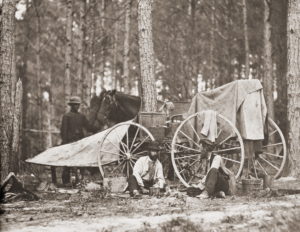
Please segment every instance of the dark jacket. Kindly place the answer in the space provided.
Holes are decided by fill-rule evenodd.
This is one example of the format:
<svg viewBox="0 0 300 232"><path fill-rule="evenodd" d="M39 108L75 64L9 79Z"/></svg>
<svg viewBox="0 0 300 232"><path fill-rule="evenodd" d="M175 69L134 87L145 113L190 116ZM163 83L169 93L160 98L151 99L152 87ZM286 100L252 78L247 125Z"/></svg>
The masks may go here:
<svg viewBox="0 0 300 232"><path fill-rule="evenodd" d="M63 117L61 127L61 132L62 144L64 144L74 142L83 138L84 138L84 130L93 132L94 131L93 127L91 127L88 121L84 115L78 112L71 112L73 111L66 113Z"/></svg>

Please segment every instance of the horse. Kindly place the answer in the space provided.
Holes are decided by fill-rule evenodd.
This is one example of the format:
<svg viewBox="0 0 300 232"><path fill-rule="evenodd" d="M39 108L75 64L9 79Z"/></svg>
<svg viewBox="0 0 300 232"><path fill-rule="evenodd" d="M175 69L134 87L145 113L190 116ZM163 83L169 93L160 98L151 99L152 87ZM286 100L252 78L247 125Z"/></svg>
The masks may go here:
<svg viewBox="0 0 300 232"><path fill-rule="evenodd" d="M103 129L110 127L118 123L127 121L135 118L138 114L141 108L142 101L139 96L130 95L119 92L115 90L111 90L107 91L105 90L101 92L100 97L94 96L91 100L91 104L90 102L91 107L90 114L91 115L90 120L94 126ZM174 106L172 102L165 102L158 100L158 111L164 112L168 112L174 109Z"/></svg>
<svg viewBox="0 0 300 232"><path fill-rule="evenodd" d="M104 125L109 127L121 122L127 121L135 118L140 110L141 106L141 98L137 96L130 95L119 92L115 90L108 91L103 91L99 97L94 97L91 101L91 112L91 116L93 123L93 125L98 126Z"/></svg>

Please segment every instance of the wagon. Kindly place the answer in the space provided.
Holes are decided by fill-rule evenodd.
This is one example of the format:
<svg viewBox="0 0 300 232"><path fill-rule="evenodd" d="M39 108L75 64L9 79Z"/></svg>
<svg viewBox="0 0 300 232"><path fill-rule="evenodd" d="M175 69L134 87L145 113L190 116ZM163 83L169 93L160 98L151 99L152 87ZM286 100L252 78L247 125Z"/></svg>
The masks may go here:
<svg viewBox="0 0 300 232"><path fill-rule="evenodd" d="M258 80L239 80L209 91L199 93L184 107L182 112L176 112L176 118L181 118L180 122L176 121L166 122L166 117L160 113L149 114L149 120L145 120L145 115L141 114L133 120L116 124L108 130L100 143L98 157L99 168L105 176L129 176L137 159L147 154L145 146L149 141L160 140L163 152L171 159L173 169L181 183L187 187L203 178L207 170L207 160L203 158L203 141L208 142L214 146L213 153L221 155L227 167L238 177L242 174L244 165L250 165L250 170L253 176L257 178L262 175L268 175L279 178L283 170L287 157L286 144L283 134L274 121L267 117L266 106L263 95L263 90L261 84ZM119 135L119 146L110 140L110 136L116 135L121 127L129 128L123 136ZM110 146L114 147L113 152L106 148Z"/></svg>

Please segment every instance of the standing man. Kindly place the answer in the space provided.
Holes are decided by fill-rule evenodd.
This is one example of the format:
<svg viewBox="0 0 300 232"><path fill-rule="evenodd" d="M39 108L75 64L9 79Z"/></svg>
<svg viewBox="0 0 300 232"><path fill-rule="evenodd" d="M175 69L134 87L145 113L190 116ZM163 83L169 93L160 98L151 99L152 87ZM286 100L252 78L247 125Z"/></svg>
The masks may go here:
<svg viewBox="0 0 300 232"><path fill-rule="evenodd" d="M90 125L86 117L82 114L78 112L81 102L81 101L80 97L74 96L72 96L69 101L68 104L70 107L70 111L63 116L62 121L61 128L61 132L62 144L65 144L74 142L79 140L85 137L84 132L84 130L92 132L94 132L94 128ZM70 182L70 168L68 167L64 167L63 169L62 176L62 180L63 184L69 184ZM52 169L52 179L53 183L56 183L56 175L55 170L53 171Z"/></svg>
<svg viewBox="0 0 300 232"><path fill-rule="evenodd" d="M149 187L157 187L163 190L165 183L163 172L163 168L161 162L158 160L159 144L158 142L151 142L148 146L148 156L144 156L139 158L135 164L133 170L133 174L129 177L128 182L128 188L131 196L137 196L141 193L145 194L149 192Z"/></svg>

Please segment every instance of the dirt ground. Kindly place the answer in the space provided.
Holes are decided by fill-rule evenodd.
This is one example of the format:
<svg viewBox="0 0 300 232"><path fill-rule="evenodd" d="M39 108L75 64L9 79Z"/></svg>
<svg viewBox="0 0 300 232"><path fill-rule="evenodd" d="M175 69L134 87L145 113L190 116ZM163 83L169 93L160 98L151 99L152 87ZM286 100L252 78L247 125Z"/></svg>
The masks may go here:
<svg viewBox="0 0 300 232"><path fill-rule="evenodd" d="M66 232L79 231L95 231L99 232L110 231L250 231L299 231L300 221L300 194L275 197L266 196L262 197L250 196L227 197L226 199L201 200L197 198L189 197L179 192L171 196L158 198L145 196L141 199L130 199L127 194L104 196L96 192L89 192L81 191L73 194L65 193L40 193L41 201L22 201L1 205L5 212L1 216L1 231L24 232L62 231Z"/></svg>

